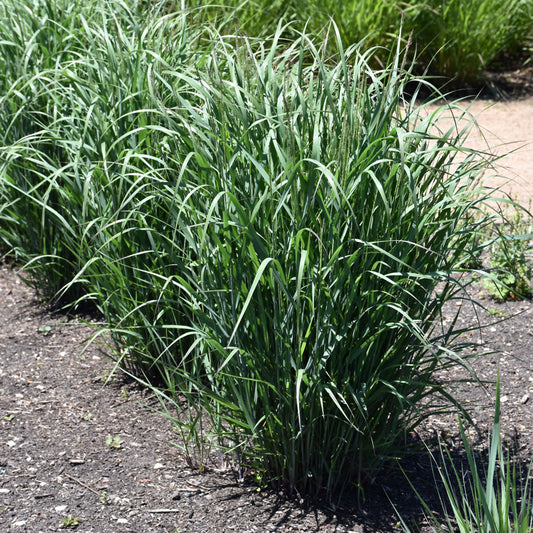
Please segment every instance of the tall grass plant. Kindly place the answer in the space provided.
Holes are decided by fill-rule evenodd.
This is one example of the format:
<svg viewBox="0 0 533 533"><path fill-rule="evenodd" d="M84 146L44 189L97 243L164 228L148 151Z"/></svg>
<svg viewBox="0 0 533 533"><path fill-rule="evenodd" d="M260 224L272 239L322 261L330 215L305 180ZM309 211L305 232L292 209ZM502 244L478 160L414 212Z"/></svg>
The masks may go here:
<svg viewBox="0 0 533 533"><path fill-rule="evenodd" d="M478 185L488 161L462 146L467 132L449 128L435 134L440 112L427 113L405 94L413 76L404 69L399 48L385 69L372 70L374 51L343 47L341 34L332 26L330 42L318 42L305 33L287 42L287 26L280 24L271 38L261 41L224 35L198 22L199 12L151 16L124 1L101 0L75 7L52 0L41 2L4 3L0 48L10 65L0 83L7 90L1 95L0 236L5 247L25 262L34 284L58 304L71 306L89 298L105 316L119 366L154 386L177 411L168 413L188 442L199 448L215 445L270 483L295 491L334 493L349 485L361 488L366 475L398 452L403 434L454 400L432 377L451 364L466 364L458 350L456 322L446 327L439 320L444 302L466 295L459 277L476 225L487 221L470 214L480 209L489 192ZM20 17L20 36L16 43L8 28L10 8Z"/></svg>
<svg viewBox="0 0 533 533"><path fill-rule="evenodd" d="M401 34L411 45L409 52L416 59L418 72L430 72L446 81L453 79L458 87L479 82L482 72L501 61L504 53L509 57L527 56L533 29L533 2L529 0L514 0L503 3L496 0L393 0L337 2L333 1L293 0L285 2L257 0L240 1L225 0L207 7L204 13L206 18L224 26L224 31L241 32L254 36L264 36L272 34L281 18L294 23L288 28L305 30L311 34L323 35L332 19L336 25L344 46L361 43L368 49L378 46L384 49L372 55L377 64L384 62ZM191 1L169 4L176 9L205 6L204 2ZM296 36L294 32L284 35L290 39Z"/></svg>
<svg viewBox="0 0 533 533"><path fill-rule="evenodd" d="M155 133L161 111L153 107L155 87L150 78L160 69L178 69L185 63L189 69L198 33L194 25L187 26L183 20L153 19L146 26L140 10L124 2L92 2L82 5L51 0L43 2L4 3L2 55L9 67L1 80L5 88L0 104L5 111L2 115L2 229L0 233L6 249L24 260L36 286L48 298L65 304L96 290L94 298L107 313L110 298L102 296L101 275L95 274L89 285L85 274L98 256L127 257L135 243L134 234L142 240L146 235L139 230L136 218L141 205L150 205L150 198L166 180L164 173L168 168ZM18 32L12 36L10 28L19 18ZM133 218L135 228L125 241ZM148 208L144 216L151 216Z"/></svg>
<svg viewBox="0 0 533 533"><path fill-rule="evenodd" d="M533 28L530 0L514 0L503 3L496 0L437 0L427 3L424 9L418 11L412 24L415 29L415 37L420 53L420 60L435 74L455 81L460 87L477 81L483 71L488 69L505 52L519 54Z"/></svg>

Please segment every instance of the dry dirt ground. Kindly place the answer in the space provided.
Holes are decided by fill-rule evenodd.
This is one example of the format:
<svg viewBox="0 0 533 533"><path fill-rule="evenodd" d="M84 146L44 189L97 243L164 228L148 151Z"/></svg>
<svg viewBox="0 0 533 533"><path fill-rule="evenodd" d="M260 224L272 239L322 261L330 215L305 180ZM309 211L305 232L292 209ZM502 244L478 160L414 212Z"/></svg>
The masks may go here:
<svg viewBox="0 0 533 533"><path fill-rule="evenodd" d="M483 151L494 155L503 157L497 161L497 168L486 177L485 184L492 187L497 187L527 208L530 204L533 193L533 97L506 101L477 100L473 102L466 101L462 104L476 120L478 127L473 129L466 144L470 148ZM462 128L460 122L457 128Z"/></svg>
<svg viewBox="0 0 533 533"><path fill-rule="evenodd" d="M18 278L16 270L5 265L0 267L0 532L53 532L72 527L81 532L120 533L132 532L199 533L292 531L349 532L385 532L397 530L398 520L390 501L406 519L421 520L423 511L400 469L391 465L377 473L375 483L368 485L361 508L350 493L336 506L319 501L289 500L271 491L258 491L252 483L240 480L233 471L207 467L202 473L189 468L180 449L171 442L180 442L169 421L151 409L159 406L151 394L117 375L104 386L113 366L95 344L85 349L85 341L94 331L89 325L46 312L28 287ZM480 292L476 295L483 307L451 305L445 313L449 320L459 308L464 326L481 322L486 326L481 333L466 333L480 352L494 352L476 359L472 363L480 378L489 382L485 387L467 383L457 385L454 392L471 413L478 428L476 447L483 451L494 408L494 384L498 371L501 377L502 421L506 441L513 446L518 461L527 467L533 452L533 303L524 301L496 304ZM471 106L486 136L470 139L474 146L487 142L492 150L496 145L521 146L505 162L513 182L504 186L523 203L529 202L533 191L532 148L523 145L533 141L533 97L506 102L476 102ZM417 453L402 462L404 470L435 512L440 509L429 454ZM455 460L462 460L454 414L429 419L424 436L438 436L446 441ZM457 369L457 374L438 376L444 381L467 375Z"/></svg>

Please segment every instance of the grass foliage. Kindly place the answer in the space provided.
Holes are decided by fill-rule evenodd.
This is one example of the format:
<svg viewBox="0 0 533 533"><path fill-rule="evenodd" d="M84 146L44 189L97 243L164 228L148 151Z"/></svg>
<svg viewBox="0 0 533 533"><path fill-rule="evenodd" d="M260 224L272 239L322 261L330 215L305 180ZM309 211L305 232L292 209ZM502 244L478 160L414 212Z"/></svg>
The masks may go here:
<svg viewBox="0 0 533 533"><path fill-rule="evenodd" d="M32 283L57 305L73 306L90 299L104 315L115 344L117 365L159 385L161 396L177 408L170 415L188 442L200 450L214 443L271 482L292 490L336 492L347 484L359 486L365 474L398 452L398 440L433 410L454 400L432 379L435 372L462 359L450 345L459 333L454 324L443 329L438 320L444 302L463 293L457 278L477 227L487 220L469 215L479 210L488 193L477 185L488 161L461 146L467 132L449 128L435 134L441 111L427 112L403 95L412 77L402 66L398 49L384 70L371 70L373 51L342 47L342 36L333 26L329 41L319 44L305 32L286 42L288 27L280 24L271 38L262 41L226 36L201 22L202 11L151 16L134 2L103 0L81 3L58 0L6 0L0 8L0 109L0 237L4 249L24 262Z"/></svg>
<svg viewBox="0 0 533 533"><path fill-rule="evenodd" d="M436 0L430 3L431 9L423 9L418 12L415 24L415 32L418 44L422 45L421 58L424 64L429 64L431 71L449 78L454 78L461 84L474 82L478 76L499 58L503 52L520 53L533 29L530 0L513 0L503 3L493 0ZM426 47L422 43L428 43Z"/></svg>
<svg viewBox="0 0 533 533"><path fill-rule="evenodd" d="M504 450L501 433L500 392L498 381L496 395L496 403L492 433L489 437L489 447L486 467L481 465L479 458L466 434L464 426L460 424L463 445L466 452L466 465L461 469L455 465L449 451L441 443L440 458L435 458L435 462L443 488L440 498L446 517L444 525L434 517L426 503L421 499L434 530L439 532L480 533L531 533L533 529L533 500L532 483L533 463L527 472L521 472L519 468ZM407 532L412 531L400 517L403 528ZM447 509L451 509L451 513L447 515Z"/></svg>
<svg viewBox="0 0 533 533"><path fill-rule="evenodd" d="M311 34L322 35L332 19L336 24L344 46L362 42L368 48L379 46L384 49L374 57L377 63L385 61L388 53L395 48L398 36L402 34L411 44L409 52L416 57L420 71L428 70L437 76L443 76L447 79L454 78L458 84L475 83L485 69L498 62L504 52L509 56L519 56L525 51L530 57L530 44L533 33L533 0L513 0L503 3L498 0L356 0L340 2L333 0L318 1L314 0L271 1L259 0L223 0L204 12L209 20L224 20L228 27L254 35L271 35L281 17L295 22L291 28L305 29ZM205 2L191 0L181 5L200 6ZM165 4L176 7L176 3Z"/></svg>

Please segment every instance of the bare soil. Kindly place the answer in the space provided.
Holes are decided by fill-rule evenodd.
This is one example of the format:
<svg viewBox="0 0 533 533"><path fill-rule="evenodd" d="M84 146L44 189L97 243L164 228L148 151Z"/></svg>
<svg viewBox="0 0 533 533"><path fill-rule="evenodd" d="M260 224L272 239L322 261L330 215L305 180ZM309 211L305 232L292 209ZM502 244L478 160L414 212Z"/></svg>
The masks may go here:
<svg viewBox="0 0 533 533"><path fill-rule="evenodd" d="M0 269L0 532L49 532L71 527L81 532L121 533L132 532L200 533L294 531L383 533L398 530L398 520L393 504L405 519L423 523L423 509L401 470L395 465L386 465L366 487L364 500L359 507L355 494L348 494L336 505L321 500L290 499L269 490L258 491L252 481L242 479L230 468L223 468L215 461L201 472L188 466L170 421L156 411L159 405L150 392L116 374L105 384L114 366L96 344L86 345L95 328L79 319L49 314L13 268L3 264ZM465 338L476 341L480 357L472 360L473 368L486 385L455 381L469 376L463 368L439 376L473 416L475 427L470 433L482 458L493 416L496 378L500 373L503 432L519 463L526 469L533 454L533 303L525 300L497 304L478 287L476 297L483 307L451 304L445 314L450 321L458 309L464 326L483 324L482 332L465 333ZM500 103L475 102L472 107L485 134L471 143L487 143L489 150L520 146L505 162L513 183L501 185L527 205L533 192L533 150L525 144L533 142L533 91L528 97ZM427 451L420 450L400 462L404 471L435 513L440 510L432 460ZM447 443L454 459L461 463L462 454L455 413L431 418L418 435L412 435L413 445L423 436L430 448L437 437Z"/></svg>
<svg viewBox="0 0 533 533"><path fill-rule="evenodd" d="M477 125L469 136L466 146L498 157L495 168L487 174L484 184L491 187L499 188L501 193L496 196L502 196L506 194L526 208L531 208L530 202L533 195L533 90L532 95L526 98L503 101L498 101L483 99L463 102L462 107L476 119ZM461 129L469 118L465 116L462 123L457 122L457 128Z"/></svg>

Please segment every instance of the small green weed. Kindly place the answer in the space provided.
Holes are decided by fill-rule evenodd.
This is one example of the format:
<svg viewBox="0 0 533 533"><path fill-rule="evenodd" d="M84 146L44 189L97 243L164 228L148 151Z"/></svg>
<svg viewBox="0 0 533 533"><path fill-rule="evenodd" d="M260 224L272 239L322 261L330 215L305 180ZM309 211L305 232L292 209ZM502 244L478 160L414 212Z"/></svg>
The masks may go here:
<svg viewBox="0 0 533 533"><path fill-rule="evenodd" d="M100 496L100 503L103 505L108 505L110 504L110 500L108 496L105 491L103 491Z"/></svg>
<svg viewBox="0 0 533 533"><path fill-rule="evenodd" d="M491 247L489 263L491 270L491 276L482 283L488 291L490 296L499 301L504 301L510 299L520 299L530 297L532 293L531 277L532 273L531 264L526 255L532 235L531 226L524 218L524 210L516 205L514 214L508 219L504 225L495 228L496 237Z"/></svg>
<svg viewBox="0 0 533 533"><path fill-rule="evenodd" d="M116 378L114 374L114 371L106 369L104 369L102 373L103 377L103 380L105 384L112 382L113 382L117 379Z"/></svg>
<svg viewBox="0 0 533 533"><path fill-rule="evenodd" d="M509 316L501 310L497 308L492 308L487 311L487 313L488 315L500 318L504 318L508 316Z"/></svg>
<svg viewBox="0 0 533 533"><path fill-rule="evenodd" d="M79 526L81 520L79 517L75 517L71 515L67 515L67 517L63 519L62 520L62 527L65 528L71 528L73 529Z"/></svg>
<svg viewBox="0 0 533 533"><path fill-rule="evenodd" d="M121 436L115 436L113 437L109 436L106 440L106 444L110 447L117 449L121 449L122 447L123 440L119 437Z"/></svg>

